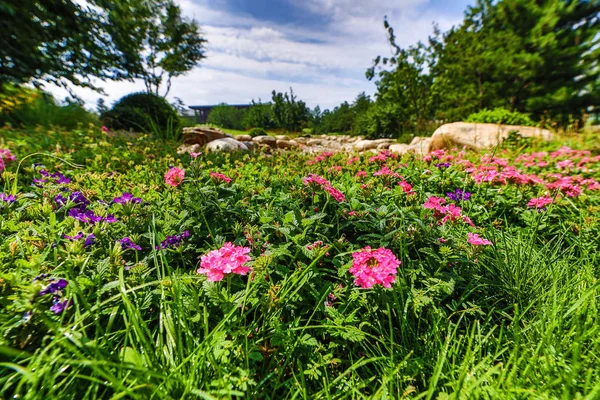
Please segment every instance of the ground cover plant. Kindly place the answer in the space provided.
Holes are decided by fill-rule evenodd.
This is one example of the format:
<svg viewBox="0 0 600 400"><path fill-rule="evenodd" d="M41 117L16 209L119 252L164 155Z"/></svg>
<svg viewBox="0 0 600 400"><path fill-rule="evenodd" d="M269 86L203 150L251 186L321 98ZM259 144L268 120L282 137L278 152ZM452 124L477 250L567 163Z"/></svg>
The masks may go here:
<svg viewBox="0 0 600 400"><path fill-rule="evenodd" d="M178 156L174 144L142 137L115 136L92 127L88 130L1 130L0 269L0 397L30 399L74 398L137 399L228 398L439 398L592 399L600 397L599 247L600 229L600 147L596 138L541 144L510 141L484 155L456 149L424 155L303 153L297 152Z"/></svg>

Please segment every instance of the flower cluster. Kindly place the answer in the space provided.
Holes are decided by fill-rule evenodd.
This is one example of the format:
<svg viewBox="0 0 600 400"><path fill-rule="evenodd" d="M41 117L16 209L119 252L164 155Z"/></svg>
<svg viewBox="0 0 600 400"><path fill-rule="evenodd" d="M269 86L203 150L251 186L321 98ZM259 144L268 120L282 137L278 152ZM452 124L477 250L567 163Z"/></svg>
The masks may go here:
<svg viewBox="0 0 600 400"><path fill-rule="evenodd" d="M383 165L380 170L377 171L372 174L375 176L390 176L398 178L402 178L399 173L390 170L387 166L388 165Z"/></svg>
<svg viewBox="0 0 600 400"><path fill-rule="evenodd" d="M64 296L64 289L67 287L68 283L66 280L61 278L57 280L51 278L49 284L43 289L39 292L39 296L43 296L49 294L53 295L52 305L49 310L56 314L61 314L71 303L70 301L66 300L61 301L61 296ZM34 278L34 280L39 280L44 279L48 276L41 276Z"/></svg>
<svg viewBox="0 0 600 400"><path fill-rule="evenodd" d="M318 163L332 156L333 156L334 153L332 152L323 152L313 159L306 162L307 165L313 165Z"/></svg>
<svg viewBox="0 0 600 400"><path fill-rule="evenodd" d="M135 244L129 237L125 237L119 240L119 242L123 250L130 249L132 249L140 251L142 250L141 246Z"/></svg>
<svg viewBox="0 0 600 400"><path fill-rule="evenodd" d="M395 279L400 262L389 249L381 248L373 250L369 245L358 252L352 254L353 259L352 267L348 270L355 278L354 283L363 288L369 288L379 284L386 288L391 287L391 284L395 282Z"/></svg>
<svg viewBox="0 0 600 400"><path fill-rule="evenodd" d="M43 178L37 178L33 179L33 184L38 186L43 183L51 182L57 184L67 184L71 183L71 179L66 177L62 174L57 172L55 173L51 173L44 169L39 171Z"/></svg>
<svg viewBox="0 0 600 400"><path fill-rule="evenodd" d="M116 217L110 213L105 217L100 216L95 214L92 210L84 209L77 207L69 210L67 215L73 218L82 222L93 224L101 222L113 223L117 221Z"/></svg>
<svg viewBox="0 0 600 400"><path fill-rule="evenodd" d="M530 209L531 208L545 209L545 207L553 202L553 199L549 197L540 197L536 198L531 198L527 205Z"/></svg>
<svg viewBox="0 0 600 400"><path fill-rule="evenodd" d="M211 251L201 257L200 267L197 271L197 273L206 275L210 282L220 281L224 278L225 274L234 274L245 275L249 272L249 267L245 265L251 259L248 253L252 250L248 247L236 246L229 242L226 242L221 249Z"/></svg>
<svg viewBox="0 0 600 400"><path fill-rule="evenodd" d="M481 237L477 234L473 233L468 233L467 235L468 237L467 242L472 245L476 246L489 245L494 244L490 241Z"/></svg>
<svg viewBox="0 0 600 400"><path fill-rule="evenodd" d="M340 191L332 186L330 182L323 178L318 175L312 173L302 179L304 185L308 186L313 183L317 185L322 187L322 189L329 193L337 202L341 202L345 201L345 195Z"/></svg>
<svg viewBox="0 0 600 400"><path fill-rule="evenodd" d="M95 243L95 235L92 233L88 235L87 236L84 241L84 248L87 248L91 246ZM75 236L71 236L64 234L63 233L63 238L72 241L80 240L84 237L84 233L80 231Z"/></svg>
<svg viewBox="0 0 600 400"><path fill-rule="evenodd" d="M171 167L165 174L164 176L166 184L175 187L182 183L183 180L185 176L185 170L177 167Z"/></svg>
<svg viewBox="0 0 600 400"><path fill-rule="evenodd" d="M224 182L227 183L231 182L232 179L223 174L220 173L210 172L209 175L216 180L219 181L219 180Z"/></svg>
<svg viewBox="0 0 600 400"><path fill-rule="evenodd" d="M0 201L7 203L12 203L16 202L16 196L15 196L11 194L5 194L4 192L0 192Z"/></svg>
<svg viewBox="0 0 600 400"><path fill-rule="evenodd" d="M165 249L171 247L176 247L180 246L183 242L185 238L189 238L190 234L188 230L185 230L185 231L178 235L167 235L165 239L160 244L155 247L157 250L161 249Z"/></svg>
<svg viewBox="0 0 600 400"><path fill-rule="evenodd" d="M4 149L0 148L0 173L4 170L5 166L5 161L13 161L15 160L15 156L8 149Z"/></svg>
<svg viewBox="0 0 600 400"><path fill-rule="evenodd" d="M446 193L447 197L454 201L467 201L469 200L471 196L471 192L465 192L461 189L457 189L453 192L448 192Z"/></svg>
<svg viewBox="0 0 600 400"><path fill-rule="evenodd" d="M142 202L142 199L138 197L133 197L133 195L132 194L128 192L124 192L121 197L115 197L112 201L113 203L122 204L130 204L128 203L134 204L138 204Z"/></svg>
<svg viewBox="0 0 600 400"><path fill-rule="evenodd" d="M449 221L454 222L460 219L473 227L474 225L470 218L462 215L462 209L454 204L452 203L445 206L446 200L440 197L430 196L427 200L422 206L427 209L432 209L434 212L433 216L440 221L441 224L444 224Z"/></svg>

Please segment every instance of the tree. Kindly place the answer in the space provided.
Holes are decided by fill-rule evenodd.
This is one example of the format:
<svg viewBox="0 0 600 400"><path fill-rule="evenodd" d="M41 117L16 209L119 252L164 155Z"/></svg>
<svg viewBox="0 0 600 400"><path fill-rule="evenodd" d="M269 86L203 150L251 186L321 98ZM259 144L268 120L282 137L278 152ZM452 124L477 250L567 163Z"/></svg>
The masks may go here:
<svg viewBox="0 0 600 400"><path fill-rule="evenodd" d="M272 104L273 116L277 127L283 128L289 131L296 132L302 128L302 125L307 123L309 119L309 110L304 101L299 101L293 92L293 88L290 88L290 94L286 93L277 93L274 89L272 93Z"/></svg>
<svg viewBox="0 0 600 400"><path fill-rule="evenodd" d="M222 103L213 108L210 112L208 116L207 121L209 124L213 124L223 128L241 130L243 129L244 114L244 110L238 109L232 106Z"/></svg>
<svg viewBox="0 0 600 400"><path fill-rule="evenodd" d="M193 68L204 57L203 50L205 40L201 38L195 21L189 21L181 17L180 9L170 0L89 0L85 2L73 0L0 0L0 86L8 82L18 84L31 82L38 86L50 82L68 88L68 83L100 90L93 82L94 78L116 80L142 78L150 92L156 93L161 83L166 79L168 93L172 77L181 75Z"/></svg>
<svg viewBox="0 0 600 400"><path fill-rule="evenodd" d="M204 58L204 46L207 41L200 36L198 22L182 17L180 7L174 4L172 0L141 0L143 12L138 12L138 37L142 38L138 51L139 56L134 60L135 77L143 80L148 92L158 95L160 86L166 82L166 89L162 97L166 97L171 88L172 78L183 75L191 70Z"/></svg>
<svg viewBox="0 0 600 400"><path fill-rule="evenodd" d="M71 0L0 0L0 86L9 83L20 84L30 81L39 86L42 81L52 82L65 87L67 82L80 86L94 87L89 78L93 77L118 80L130 77L131 67L127 62L129 58L114 42L110 33L112 29L105 19L101 1L89 0L90 5L85 7Z"/></svg>

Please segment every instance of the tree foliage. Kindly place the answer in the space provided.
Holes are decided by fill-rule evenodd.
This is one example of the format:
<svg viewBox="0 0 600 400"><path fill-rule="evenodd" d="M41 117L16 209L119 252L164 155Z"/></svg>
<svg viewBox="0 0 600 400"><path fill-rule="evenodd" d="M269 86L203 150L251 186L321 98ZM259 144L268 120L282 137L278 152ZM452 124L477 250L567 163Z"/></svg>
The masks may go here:
<svg viewBox="0 0 600 400"><path fill-rule="evenodd" d="M99 89L93 82L94 78L104 80L143 79L149 92L157 93L161 83L166 80L167 92L170 87L171 78L181 75L193 68L204 56L203 52L205 40L199 34L197 23L182 17L179 7L170 0L89 0L85 2L72 0L0 0L0 85L11 83L21 84L31 82L37 85L49 82L68 88L68 84Z"/></svg>

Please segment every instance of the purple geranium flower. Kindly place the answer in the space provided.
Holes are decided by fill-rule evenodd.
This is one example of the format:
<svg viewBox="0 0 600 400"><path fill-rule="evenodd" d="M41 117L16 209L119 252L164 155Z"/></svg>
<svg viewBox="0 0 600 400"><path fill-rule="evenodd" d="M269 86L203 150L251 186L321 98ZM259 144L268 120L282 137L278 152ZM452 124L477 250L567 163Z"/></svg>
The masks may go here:
<svg viewBox="0 0 600 400"><path fill-rule="evenodd" d="M185 231L178 235L167 235L164 241L162 241L160 245L156 247L157 251L159 249L165 249L169 247L177 247L182 244L183 240L191 235L188 230L185 230Z"/></svg>
<svg viewBox="0 0 600 400"><path fill-rule="evenodd" d="M13 203L16 201L16 197L14 195L10 194L8 194L8 195L2 192L0 192L0 200L1 200L8 203Z"/></svg>
<svg viewBox="0 0 600 400"><path fill-rule="evenodd" d="M135 244L129 237L124 237L123 239L119 240L119 242L124 250L127 249L131 248L136 250L141 251L142 249L139 245Z"/></svg>
<svg viewBox="0 0 600 400"><path fill-rule="evenodd" d="M85 240L84 243L84 248L87 248L95 244L95 236L92 232L92 234L88 235Z"/></svg>
<svg viewBox="0 0 600 400"><path fill-rule="evenodd" d="M102 221L102 217L95 215L93 211L84 209L82 210L78 208L73 208L68 211L68 215L73 218L83 222L94 224L98 222Z"/></svg>
<svg viewBox="0 0 600 400"><path fill-rule="evenodd" d="M447 192L446 194L449 199L456 201L465 201L469 200L471 196L471 192L465 192L461 189L457 189L453 192Z"/></svg>
<svg viewBox="0 0 600 400"><path fill-rule="evenodd" d="M54 297L53 301L53 305L49 309L55 314L61 314L64 310L70 306L72 302L68 300L66 300L60 301L60 297Z"/></svg>
<svg viewBox="0 0 600 400"><path fill-rule="evenodd" d="M46 288L41 291L40 291L39 295L42 296L48 294L53 294L64 289L68 284L68 282L64 279L61 278L54 282L51 282Z"/></svg>
<svg viewBox="0 0 600 400"><path fill-rule="evenodd" d="M78 240L82 238L83 238L83 232L79 231L81 232L76 233L78 234L74 236L69 236L65 234L63 234L63 238L65 239L72 240L70 241Z"/></svg>
<svg viewBox="0 0 600 400"><path fill-rule="evenodd" d="M445 162L447 163L438 163L434 164L434 166L440 169L445 168L447 168L451 166L451 163Z"/></svg>
<svg viewBox="0 0 600 400"><path fill-rule="evenodd" d="M109 214L102 220L108 223L112 223L117 222L117 218L113 215L111 214Z"/></svg>
<svg viewBox="0 0 600 400"><path fill-rule="evenodd" d="M138 204L142 202L142 199L137 197L133 197L133 195L132 194L128 192L124 192L122 196L118 197L115 197L113 200L114 203L122 204L133 203Z"/></svg>

